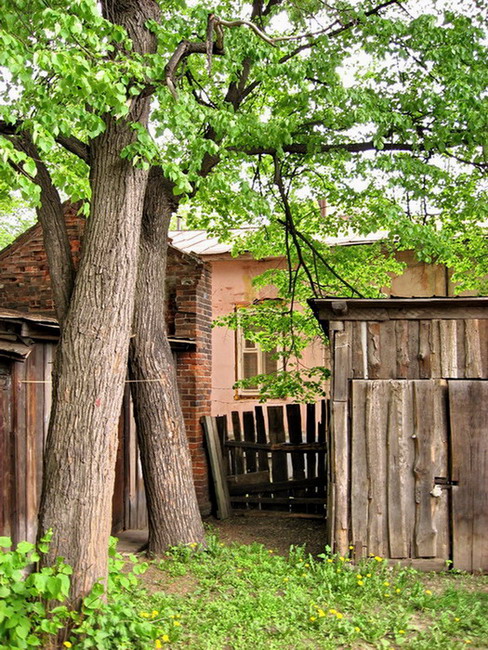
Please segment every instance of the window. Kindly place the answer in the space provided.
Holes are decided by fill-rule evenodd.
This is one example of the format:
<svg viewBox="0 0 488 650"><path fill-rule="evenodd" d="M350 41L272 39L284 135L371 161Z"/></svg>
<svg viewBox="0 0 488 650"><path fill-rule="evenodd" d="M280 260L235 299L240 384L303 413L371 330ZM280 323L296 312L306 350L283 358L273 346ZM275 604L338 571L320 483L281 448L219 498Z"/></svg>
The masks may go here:
<svg viewBox="0 0 488 650"><path fill-rule="evenodd" d="M279 360L272 357L276 354L277 348L270 351L265 351L261 349L257 343L245 338L242 331L239 327L236 331L237 341L237 380L247 379L262 374L269 374L276 373L279 367ZM238 395L256 395L259 390L258 384L244 388L238 388Z"/></svg>

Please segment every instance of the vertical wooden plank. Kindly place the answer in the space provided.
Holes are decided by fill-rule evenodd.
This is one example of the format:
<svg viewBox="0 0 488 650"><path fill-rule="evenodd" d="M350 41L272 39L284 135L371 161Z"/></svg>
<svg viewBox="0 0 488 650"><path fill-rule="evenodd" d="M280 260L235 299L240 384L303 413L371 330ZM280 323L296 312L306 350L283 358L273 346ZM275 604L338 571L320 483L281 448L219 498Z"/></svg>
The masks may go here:
<svg viewBox="0 0 488 650"><path fill-rule="evenodd" d="M431 467L433 482L435 483L436 477L449 477L449 434L448 411L448 391L447 382L443 380L431 381L433 394L432 460ZM431 489L431 506L433 523L437 532L436 545L436 557L447 561L451 556L451 534L450 497L448 489L441 489L441 495L437 489Z"/></svg>
<svg viewBox="0 0 488 650"><path fill-rule="evenodd" d="M465 337L465 321L461 319L458 319L455 321L456 325L457 351L457 356L458 378L466 378L466 360Z"/></svg>
<svg viewBox="0 0 488 650"><path fill-rule="evenodd" d="M228 439L228 432L227 415L216 416L216 424L220 442L223 460L225 474L228 475L235 472L230 470L234 465L233 448L229 448L225 447L225 443Z"/></svg>
<svg viewBox="0 0 488 650"><path fill-rule="evenodd" d="M409 359L408 378L415 379L419 377L419 358L420 332L420 323L416 320L410 320L408 323L408 337Z"/></svg>
<svg viewBox="0 0 488 650"><path fill-rule="evenodd" d="M362 326L367 324L360 321L352 322L351 353L351 368L352 372L351 376L354 378L366 378L364 372L367 367L367 358L365 359L367 355L367 348L363 348L362 339Z"/></svg>
<svg viewBox="0 0 488 650"><path fill-rule="evenodd" d="M12 422L13 428L14 462L14 488L12 537L14 544L27 539L27 535L26 472L26 439L27 435L26 428L26 393L25 389L26 371L26 364L19 362L13 364L13 372L12 376L14 397Z"/></svg>
<svg viewBox="0 0 488 650"><path fill-rule="evenodd" d="M224 519L230 516L231 512L229 491L228 490L227 479L224 468L220 444L215 419L209 416L204 416L202 419L207 445L212 473L212 477L214 485L217 502L217 518Z"/></svg>
<svg viewBox="0 0 488 650"><path fill-rule="evenodd" d="M256 406L255 409L256 431L257 443L266 443L268 442L266 434L265 420L262 406ZM265 471L269 469L269 464L268 455L266 451L260 451L258 454L258 471Z"/></svg>
<svg viewBox="0 0 488 650"><path fill-rule="evenodd" d="M488 378L488 319L480 319L479 322L480 348L481 357L482 373L483 378Z"/></svg>
<svg viewBox="0 0 488 650"><path fill-rule="evenodd" d="M343 555L347 554L349 543L349 457L348 422L348 402L333 400L332 405L332 422L334 442L333 473L333 486L334 493L333 512L329 512L329 516L334 516L334 550Z"/></svg>
<svg viewBox="0 0 488 650"><path fill-rule="evenodd" d="M440 321L436 319L431 320L430 341L431 365L431 379L442 377L441 368L441 348L440 325Z"/></svg>
<svg viewBox="0 0 488 650"><path fill-rule="evenodd" d="M432 470L432 431L434 427L434 420L433 416L434 406L433 399L432 382L415 381L414 386L414 431L415 455L414 469L415 481L416 520L415 529L415 551L416 557L436 557L436 547L437 533L432 516L431 491L434 486L434 476Z"/></svg>
<svg viewBox="0 0 488 650"><path fill-rule="evenodd" d="M369 502L368 515L368 551L376 555L385 556L387 552L387 524L386 483L387 479L386 470L386 418L387 412L385 394L389 382L379 381L370 381L368 386L366 397L366 450L369 486L368 498Z"/></svg>
<svg viewBox="0 0 488 650"><path fill-rule="evenodd" d="M456 324L456 320L440 320L440 326L441 360L441 376L444 378L455 378L458 376L457 369L457 345Z"/></svg>
<svg viewBox="0 0 488 650"><path fill-rule="evenodd" d="M232 411L231 414L232 423L234 440L238 441L242 441L243 438L242 435L240 415L238 411ZM242 448L236 448L234 452L235 464L235 474L237 475L245 473L244 456Z"/></svg>
<svg viewBox="0 0 488 650"><path fill-rule="evenodd" d="M344 401L348 399L348 384L349 380L352 376L352 356L351 352L352 340L352 322L346 322L343 330L334 332L334 342L333 373L332 377L333 385L333 393L335 401Z"/></svg>
<svg viewBox="0 0 488 650"><path fill-rule="evenodd" d="M421 320L419 323L419 347L418 351L419 367L419 378L426 379L431 378L431 321L425 320Z"/></svg>
<svg viewBox="0 0 488 650"><path fill-rule="evenodd" d="M368 322L367 326L368 334L367 338L368 358L368 377L372 379L377 379L379 376L379 371L381 364L380 335L380 329L381 323L377 322Z"/></svg>
<svg viewBox="0 0 488 650"><path fill-rule="evenodd" d="M409 489L409 471L411 467L409 462L408 435L405 425L405 413L408 406L406 397L408 383L403 380L389 383L389 393L386 406L388 410L387 437L387 485L389 557L394 558L409 558L410 546L410 532L407 520L407 513L413 494Z"/></svg>
<svg viewBox="0 0 488 650"><path fill-rule="evenodd" d="M299 404L288 404L286 407L287 420L290 444L299 444L303 442L302 429L301 410ZM299 452L291 452L291 458L293 475L293 479L300 480L305 479L305 462L304 455Z"/></svg>
<svg viewBox="0 0 488 650"><path fill-rule="evenodd" d="M52 400L52 377L55 347L52 343L48 343L44 345L44 372L42 378L44 382L43 386L44 420L44 440L46 440L49 424Z"/></svg>
<svg viewBox="0 0 488 650"><path fill-rule="evenodd" d="M395 322L395 331L397 346L397 372L396 377L400 379L408 377L408 369L410 364L408 340L408 321L404 320L399 320Z"/></svg>
<svg viewBox="0 0 488 650"><path fill-rule="evenodd" d="M379 346L380 356L380 365L378 371L378 377L385 379L396 378L397 354L396 327L394 321L386 321L381 323L379 328L380 336L380 342Z"/></svg>
<svg viewBox="0 0 488 650"><path fill-rule="evenodd" d="M133 412L132 400L130 399L128 409L128 436L129 458L129 464L128 468L129 474L129 492L128 496L129 510L129 529L137 529L138 525L137 520L137 507L138 503L137 496L137 480L138 458L138 448L137 443L135 422Z"/></svg>
<svg viewBox="0 0 488 650"><path fill-rule="evenodd" d="M456 569L470 571L488 571L488 437L487 433L488 411L488 381L468 381L449 381L449 407L451 431L451 447L452 479L459 483L452 488L453 538L453 564Z"/></svg>
<svg viewBox="0 0 488 650"><path fill-rule="evenodd" d="M306 404L306 439L307 443L312 443L316 442L316 404ZM317 455L313 452L306 452L306 475L308 479L315 478L317 475ZM316 494L316 487L311 487L307 489L307 496L314 497Z"/></svg>
<svg viewBox="0 0 488 650"><path fill-rule="evenodd" d="M268 427L270 443L278 443L285 442L286 438L284 426L284 422L283 407L279 406L270 406L267 408L268 420ZM286 481L288 478L286 452L272 452L271 458L272 462L272 481L277 482Z"/></svg>
<svg viewBox="0 0 488 650"><path fill-rule="evenodd" d="M286 411L288 430L289 441L293 444L299 444L303 442L302 426L301 409L299 404L287 404ZM297 452L291 452L292 475L294 480L303 480L305 477L305 458L303 453ZM306 493L305 489L295 489L293 493L295 497L304 497ZM297 504L292 509L297 512L305 512L307 507L302 504Z"/></svg>
<svg viewBox="0 0 488 650"><path fill-rule="evenodd" d="M366 556L369 551L367 545L368 536L367 532L368 512L368 504L369 472L367 464L366 443L366 394L369 381L353 381L351 388L352 393L351 448L351 484L351 525L352 539L361 556Z"/></svg>
<svg viewBox="0 0 488 650"><path fill-rule="evenodd" d="M481 378L483 375L483 371L481 353L481 346L479 320L475 319L468 319L464 321L465 323L465 352L466 356L465 367L465 372L466 378Z"/></svg>
<svg viewBox="0 0 488 650"><path fill-rule="evenodd" d="M319 483L317 493L319 497L324 497L326 493L326 451L319 451L317 454L317 475L319 479ZM320 408L320 418L317 431L319 443L325 445L326 441L326 431L328 427L329 413L329 405L326 400L322 400L319 402ZM320 506L316 509L319 513L323 511L322 507Z"/></svg>
<svg viewBox="0 0 488 650"><path fill-rule="evenodd" d="M0 365L0 535L5 536L11 536L12 500L12 474L13 470L11 442L11 436L12 424L11 419L12 411L11 407L12 399L12 384L10 372L11 365L9 361L8 365Z"/></svg>
<svg viewBox="0 0 488 650"><path fill-rule="evenodd" d="M251 442L256 442L254 415L253 411L243 412L243 418L244 440ZM247 449L245 453L246 459L246 472L255 472L257 467L257 455L255 450Z"/></svg>

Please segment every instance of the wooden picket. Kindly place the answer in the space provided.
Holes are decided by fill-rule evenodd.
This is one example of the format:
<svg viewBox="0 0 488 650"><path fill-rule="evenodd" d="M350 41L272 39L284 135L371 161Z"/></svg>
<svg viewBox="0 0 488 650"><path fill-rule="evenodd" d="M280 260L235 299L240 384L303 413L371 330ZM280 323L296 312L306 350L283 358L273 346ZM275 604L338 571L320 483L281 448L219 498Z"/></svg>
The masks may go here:
<svg viewBox="0 0 488 650"><path fill-rule="evenodd" d="M311 404L306 406L305 431L302 426L302 407L296 403L283 406L256 407L253 411L238 412L234 410L231 415L232 427L230 432L226 416L214 417L221 444L220 451L226 476L231 505L235 510L265 511L275 514L286 513L300 516L325 517L326 491L326 433L328 425L328 405L325 400L317 405ZM210 419L205 417L203 424L206 430L211 426ZM211 459L213 466L218 464Z"/></svg>

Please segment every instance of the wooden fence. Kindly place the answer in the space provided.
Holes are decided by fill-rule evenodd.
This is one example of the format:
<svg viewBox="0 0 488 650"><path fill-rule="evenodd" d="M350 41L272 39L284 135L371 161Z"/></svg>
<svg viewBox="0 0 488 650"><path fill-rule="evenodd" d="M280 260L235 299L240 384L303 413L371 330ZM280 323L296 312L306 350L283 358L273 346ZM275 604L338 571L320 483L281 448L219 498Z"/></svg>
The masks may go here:
<svg viewBox="0 0 488 650"><path fill-rule="evenodd" d="M228 514L230 509L279 513L286 513L290 516L324 517L326 500L326 443L329 420L328 403L324 400L316 404L308 404L305 408L296 403L284 406L255 407L254 411L232 412L230 424L225 416L203 418L203 423L206 434L218 507L220 517Z"/></svg>

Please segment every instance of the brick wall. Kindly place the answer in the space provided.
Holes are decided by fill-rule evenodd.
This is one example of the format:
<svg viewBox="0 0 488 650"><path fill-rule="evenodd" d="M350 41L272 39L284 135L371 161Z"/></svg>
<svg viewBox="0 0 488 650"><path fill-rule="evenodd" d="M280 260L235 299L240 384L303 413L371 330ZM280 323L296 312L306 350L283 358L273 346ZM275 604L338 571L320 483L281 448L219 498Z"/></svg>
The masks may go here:
<svg viewBox="0 0 488 650"><path fill-rule="evenodd" d="M196 491L202 513L207 514L210 510L207 463L203 443L203 437L200 419L203 415L210 415L211 357L211 279L209 267L196 256L186 254L169 245L168 254L165 318L169 335L195 340L196 348L176 355L176 365L181 401L192 458ZM22 311L44 313L53 315L54 309L48 266L40 227L37 223L0 252L0 307ZM79 259L83 233L86 221L83 217L77 216L75 207L69 206L65 212L71 247L76 264Z"/></svg>
<svg viewBox="0 0 488 650"><path fill-rule="evenodd" d="M169 285L168 300L174 311L174 336L195 340L197 349L177 354L177 374L182 407L185 420L193 467L196 492L202 513L209 514L211 507L209 496L208 469L200 420L202 416L211 414L211 322L212 318L211 297L211 276L210 267L195 256L183 254L176 249L169 248L172 254L168 256L168 279Z"/></svg>
<svg viewBox="0 0 488 650"><path fill-rule="evenodd" d="M0 252L0 307L30 312L44 313L54 315L54 306L46 253L44 247L42 231L37 223ZM75 264L78 262L81 248L82 236L85 224L85 219L77 215L74 206L68 206L65 211L68 233Z"/></svg>

